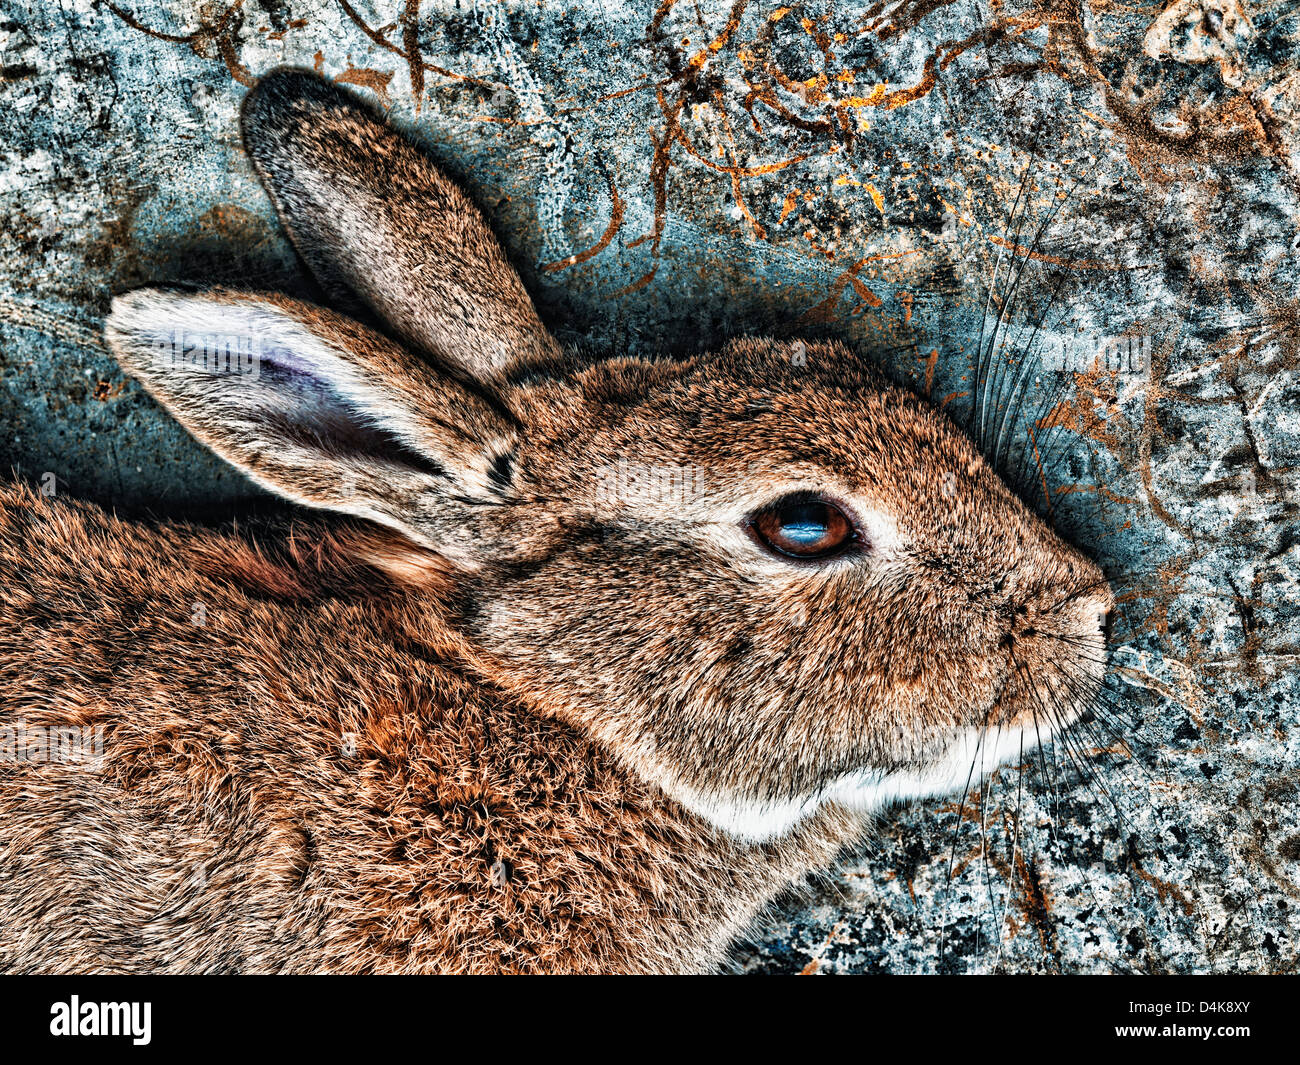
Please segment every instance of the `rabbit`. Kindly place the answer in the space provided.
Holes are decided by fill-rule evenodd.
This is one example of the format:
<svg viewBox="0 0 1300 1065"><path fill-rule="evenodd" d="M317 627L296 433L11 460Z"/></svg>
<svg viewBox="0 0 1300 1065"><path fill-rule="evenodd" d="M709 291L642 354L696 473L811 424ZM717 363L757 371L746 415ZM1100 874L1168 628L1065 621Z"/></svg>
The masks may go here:
<svg viewBox="0 0 1300 1065"><path fill-rule="evenodd" d="M701 357L592 357L563 351L543 326L522 283L472 202L371 106L310 72L282 68L251 89L242 112L243 140L288 235L338 311L269 293L143 288L116 297L105 330L114 356L199 442L291 504L289 520L258 529L126 520L93 505L7 484L0 513L0 969L17 972L672 973L716 971L779 895L830 866L888 804L958 791L998 764L1016 760L1082 715L1101 682L1111 592L1100 569L1021 503L955 422L836 343L739 339Z"/></svg>

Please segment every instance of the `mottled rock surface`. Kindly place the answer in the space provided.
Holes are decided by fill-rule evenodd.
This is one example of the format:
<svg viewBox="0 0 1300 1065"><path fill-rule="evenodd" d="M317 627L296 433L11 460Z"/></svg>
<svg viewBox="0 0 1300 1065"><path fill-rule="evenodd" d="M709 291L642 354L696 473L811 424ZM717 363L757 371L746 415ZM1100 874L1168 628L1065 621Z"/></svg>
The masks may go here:
<svg viewBox="0 0 1300 1065"><path fill-rule="evenodd" d="M194 443L115 367L98 336L110 293L142 282L188 278L311 293L240 147L235 115L247 85L277 64L308 65L381 101L482 204L561 339L637 351L682 350L743 332L839 336L966 421L982 357L1003 385L988 397L983 443L1030 499L1106 566L1121 600L1107 710L1085 731L956 801L921 804L883 819L877 839L804 897L791 900L736 958L745 971L1294 971L1300 942L1300 535L1300 303L1300 7L1287 3L922 0L876 3L728 0L471 2L467 0L70 0L37 5L0 2L0 363L0 460L62 492L174 513L219 512L253 489Z"/></svg>

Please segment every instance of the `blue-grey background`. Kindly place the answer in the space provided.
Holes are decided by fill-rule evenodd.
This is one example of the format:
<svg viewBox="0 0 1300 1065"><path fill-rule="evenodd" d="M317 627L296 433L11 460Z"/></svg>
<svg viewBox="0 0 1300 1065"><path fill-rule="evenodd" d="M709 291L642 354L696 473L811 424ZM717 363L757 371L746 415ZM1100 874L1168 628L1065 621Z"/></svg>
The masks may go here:
<svg viewBox="0 0 1300 1065"><path fill-rule="evenodd" d="M985 790L891 814L859 855L782 908L735 960L750 971L1294 971L1300 930L1300 610L1297 606L1300 424L1300 230L1300 5L1223 0L1142 3L955 0L783 3L772 0L206 0L60 0L35 6L0 0L0 460L28 478L127 510L218 518L245 504L253 489L191 441L109 359L99 334L111 293L158 279L221 282L313 294L240 147L236 110L257 75L284 62L313 67L383 104L480 202L560 338L605 349L685 350L743 332L838 336L966 420L980 344L1026 388L1006 420L1007 474L1113 577L1122 605L1109 688L1116 708L1093 732L993 776Z"/></svg>

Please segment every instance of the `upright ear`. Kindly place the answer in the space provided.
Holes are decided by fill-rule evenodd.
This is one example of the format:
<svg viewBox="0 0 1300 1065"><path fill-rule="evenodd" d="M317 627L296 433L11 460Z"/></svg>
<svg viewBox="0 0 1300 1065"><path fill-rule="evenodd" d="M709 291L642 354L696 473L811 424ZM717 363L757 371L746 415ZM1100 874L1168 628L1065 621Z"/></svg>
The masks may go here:
<svg viewBox="0 0 1300 1065"><path fill-rule="evenodd" d="M510 458L516 442L515 426L485 400L450 376L436 373L385 338L337 314L279 296L259 296L220 291L199 295L143 289L115 298L105 332L116 358L197 438L264 487L295 502L365 517L388 525L455 562L472 567L488 550L486 513L508 501Z"/></svg>
<svg viewBox="0 0 1300 1065"><path fill-rule="evenodd" d="M292 241L332 298L355 292L412 347L486 384L514 367L553 359L559 351L542 324L523 286L481 216L465 195L419 151L358 100L310 72L286 69L266 75L246 97L242 121L244 142Z"/></svg>

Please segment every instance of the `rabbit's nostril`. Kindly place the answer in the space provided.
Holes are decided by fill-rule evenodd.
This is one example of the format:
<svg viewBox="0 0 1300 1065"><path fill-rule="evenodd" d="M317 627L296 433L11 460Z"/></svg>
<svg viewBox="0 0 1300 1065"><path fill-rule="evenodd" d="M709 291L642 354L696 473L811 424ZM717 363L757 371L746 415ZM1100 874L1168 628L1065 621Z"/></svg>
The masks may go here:
<svg viewBox="0 0 1300 1065"><path fill-rule="evenodd" d="M1098 614L1099 627L1103 636L1105 643L1109 644L1111 641L1114 615L1114 611L1109 609L1102 609Z"/></svg>

